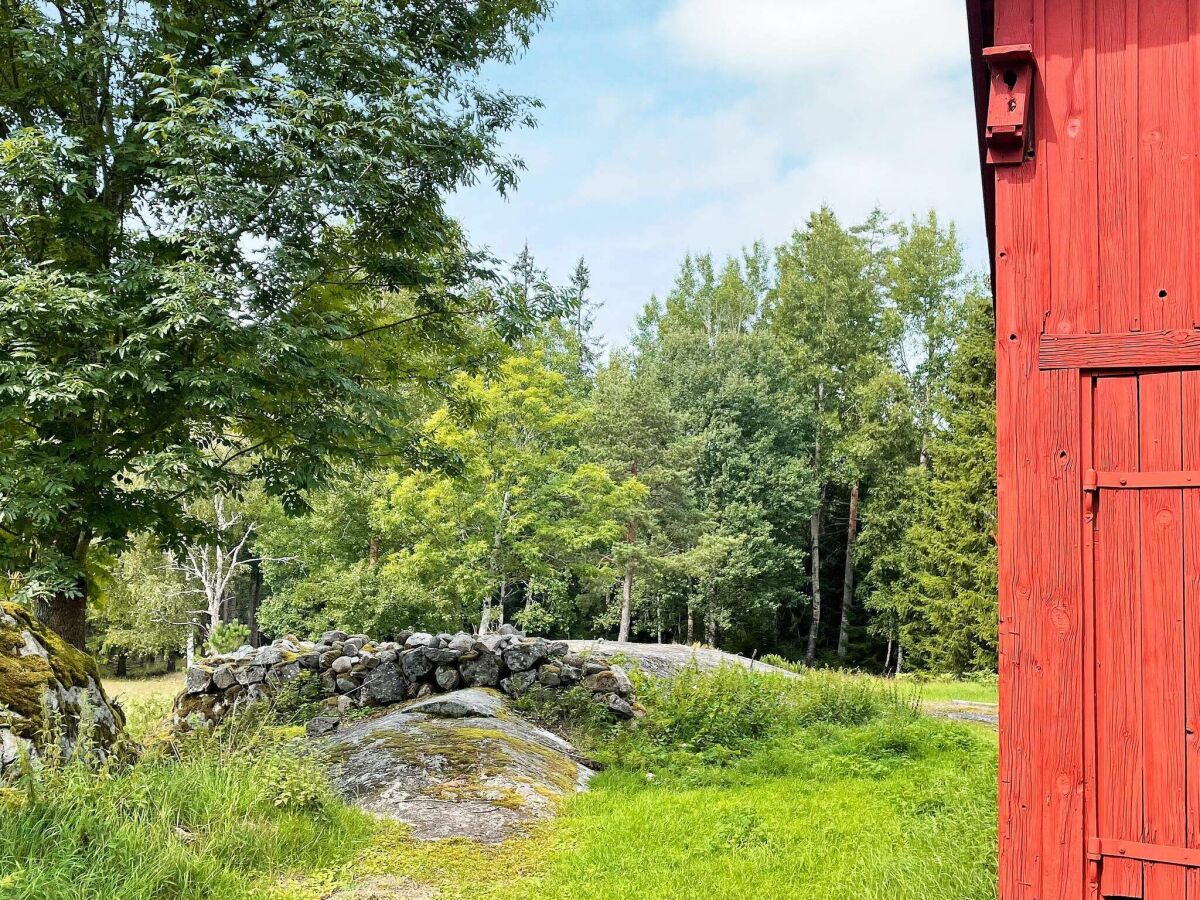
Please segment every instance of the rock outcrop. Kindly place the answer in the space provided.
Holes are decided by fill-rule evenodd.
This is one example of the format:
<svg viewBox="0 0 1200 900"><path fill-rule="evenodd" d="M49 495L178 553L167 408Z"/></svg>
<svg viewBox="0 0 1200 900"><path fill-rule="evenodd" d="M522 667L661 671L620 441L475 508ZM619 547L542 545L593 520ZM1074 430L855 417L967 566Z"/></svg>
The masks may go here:
<svg viewBox="0 0 1200 900"><path fill-rule="evenodd" d="M66 758L84 748L98 760L104 759L119 743L125 722L121 708L105 696L94 661L47 629L26 608L10 603L0 603L0 777L18 769L23 756L35 764L49 751Z"/></svg>
<svg viewBox="0 0 1200 900"><path fill-rule="evenodd" d="M784 677L799 677L787 670L749 658L706 647L696 647L684 644L660 644L619 642L603 640L567 640L566 642L571 653L599 661L621 659L634 666L645 675L670 679L687 667L695 666L706 672L726 666L737 666L756 672L780 675Z"/></svg>
<svg viewBox="0 0 1200 900"><path fill-rule="evenodd" d="M619 719L641 716L630 680L620 666L585 653L574 653L566 642L527 636L506 625L499 634L485 636L404 632L391 641L376 641L365 635L351 635L338 631L325 632L317 642L287 638L257 649L246 646L230 654L202 660L187 672L184 691L175 704L176 727L194 728L219 723L234 710L265 701L285 685L298 681L306 672L315 692L339 712L362 706L381 707L463 688L494 688L513 698L534 690L560 691L582 686ZM316 728L336 727L336 723L317 723Z"/></svg>
<svg viewBox="0 0 1200 900"><path fill-rule="evenodd" d="M491 688L469 688L410 702L383 715L351 724L335 735L316 739L337 790L347 799L375 815L407 823L416 839L429 840L456 837L495 844L521 830L527 822L553 815L559 799L584 788L592 772L577 760L574 748L564 740L519 718L508 709L508 700Z"/></svg>

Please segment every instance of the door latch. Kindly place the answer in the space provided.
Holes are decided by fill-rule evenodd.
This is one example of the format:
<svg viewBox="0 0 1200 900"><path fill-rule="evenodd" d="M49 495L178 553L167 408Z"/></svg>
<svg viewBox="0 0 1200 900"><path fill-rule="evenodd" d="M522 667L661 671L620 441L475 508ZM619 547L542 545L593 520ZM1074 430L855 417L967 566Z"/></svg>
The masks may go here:
<svg viewBox="0 0 1200 900"><path fill-rule="evenodd" d="M1097 501L1099 492L1098 477L1097 471L1093 468L1088 468L1084 474L1082 488L1084 495L1084 511L1085 521L1089 523L1094 522Z"/></svg>

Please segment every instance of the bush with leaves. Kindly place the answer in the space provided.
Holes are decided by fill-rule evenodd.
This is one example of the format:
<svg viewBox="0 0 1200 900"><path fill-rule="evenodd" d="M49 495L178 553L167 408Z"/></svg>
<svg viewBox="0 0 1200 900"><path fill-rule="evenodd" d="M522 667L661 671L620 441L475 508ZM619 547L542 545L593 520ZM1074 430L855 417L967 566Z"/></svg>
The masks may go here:
<svg viewBox="0 0 1200 900"><path fill-rule="evenodd" d="M250 635L250 628L235 620L218 624L211 632L205 644L206 652L211 655L217 655L231 653L248 642Z"/></svg>

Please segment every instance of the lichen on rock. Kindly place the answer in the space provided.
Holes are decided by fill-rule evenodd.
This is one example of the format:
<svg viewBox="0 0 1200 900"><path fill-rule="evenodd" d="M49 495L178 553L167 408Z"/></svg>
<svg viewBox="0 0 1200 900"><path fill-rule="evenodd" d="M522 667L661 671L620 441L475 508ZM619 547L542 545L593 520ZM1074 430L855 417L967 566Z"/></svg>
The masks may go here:
<svg viewBox="0 0 1200 900"><path fill-rule="evenodd" d="M39 621L26 608L12 603L0 603L0 778L17 767L23 756L36 763L49 749L66 757L75 753L84 737L88 748L97 758L105 758L120 741L125 722L123 711L105 695L94 660L66 642Z"/></svg>
<svg viewBox="0 0 1200 900"><path fill-rule="evenodd" d="M389 706L407 700L454 691L461 687L498 687L512 698L533 691L565 691L582 684L614 718L635 718L644 713L634 699L631 681L616 662L571 656L567 643L528 637L510 627L504 633L480 636L461 632L456 635L404 632L391 641L330 630L317 642L288 638L258 649L246 646L232 653L200 661L187 672L185 688L175 705L175 725L184 729L210 727L238 709L264 701L308 671L315 677L315 685L331 707L340 711L369 706Z"/></svg>
<svg viewBox="0 0 1200 900"><path fill-rule="evenodd" d="M522 830L530 822L553 815L562 799L585 787L592 771L576 760L577 753L568 742L509 713L504 696L493 690L470 688L400 706L383 716L348 726L333 736L318 739L336 787L343 796L377 816L405 822L419 841L455 837L490 843L499 842Z"/></svg>

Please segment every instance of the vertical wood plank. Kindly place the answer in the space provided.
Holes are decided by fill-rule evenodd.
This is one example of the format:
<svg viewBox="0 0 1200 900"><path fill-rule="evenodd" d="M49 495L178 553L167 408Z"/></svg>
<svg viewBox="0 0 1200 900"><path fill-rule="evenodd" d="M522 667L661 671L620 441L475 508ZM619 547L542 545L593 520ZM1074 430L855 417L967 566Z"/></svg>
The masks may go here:
<svg viewBox="0 0 1200 900"><path fill-rule="evenodd" d="M999 786L1000 896L1003 900L1035 900L1042 897L1043 817L1054 822L1054 811L1045 790L1048 761L1042 753L1044 723L1048 708L1040 616L1045 571L1041 557L1047 523L1039 505L1051 454L1048 447L1049 377L1037 370L1036 353L1044 314L1049 305L1049 260L1047 255L1046 174L1040 151L1031 163L996 169L996 244L998 455L1000 602L1000 782ZM1038 58L1042 59L1042 0L1013 0L996 6L996 44L1031 43Z"/></svg>
<svg viewBox="0 0 1200 900"><path fill-rule="evenodd" d="M1075 898L1083 895L1086 867L1084 844L1083 691L1082 550L1082 495L1079 471L1080 380L1076 372L1063 370L1049 373L1049 408L1045 431L1047 442L1042 447L1046 462L1036 506L1045 523L1037 564L1044 567L1037 575L1041 583L1038 625L1042 646L1042 721L1049 726L1043 733L1044 771L1042 789L1046 805L1042 832L1043 897Z"/></svg>
<svg viewBox="0 0 1200 900"><path fill-rule="evenodd" d="M1027 368L1024 419L1012 424L1030 438L1018 506L1022 531L1037 542L1024 547L1021 564L1028 567L1035 664L1030 728L1043 723L1038 740L1039 775L1041 888L1036 897L1082 897L1086 872L1083 812L1083 755L1082 502L1079 473L1080 380L1074 372L1058 371L1034 377ZM1032 199L1043 204L1033 226L1042 229L1047 250L1039 259L1037 302L1023 302L1022 328L1029 332L1097 329L1097 259L1094 60L1095 0L1036 0L1032 12L1033 45L1041 74L1041 90L1034 92L1038 142Z"/></svg>
<svg viewBox="0 0 1200 900"><path fill-rule="evenodd" d="M1200 490L1183 491L1184 576L1185 708L1185 762L1187 847L1200 848ZM1200 467L1200 371L1182 372L1182 391L1183 467L1191 469ZM1200 870L1189 869L1187 876L1187 900L1200 900Z"/></svg>
<svg viewBox="0 0 1200 900"><path fill-rule="evenodd" d="M1140 288L1141 319L1146 330L1188 327L1191 322L1190 278L1196 249L1195 224L1193 219L1194 183L1190 154L1192 125L1188 3L1177 0L1139 0L1138 80Z"/></svg>
<svg viewBox="0 0 1200 900"><path fill-rule="evenodd" d="M1099 253L1097 211L1096 0L1045 0L1043 88L1046 112L1040 119L1047 173L1049 242L1052 249L1050 309L1046 332L1062 334L1099 331L1099 309L1097 305Z"/></svg>
<svg viewBox="0 0 1200 900"><path fill-rule="evenodd" d="M1130 124L1137 121L1138 60L1137 41L1138 0L1098 0L1096 28L1097 68L1096 87L1099 140L1097 146L1098 174L1099 246L1098 301L1101 332L1140 331L1138 224L1138 131Z"/></svg>
<svg viewBox="0 0 1200 900"><path fill-rule="evenodd" d="M1190 0L1139 0L1138 75L1140 303L1142 323L1147 330L1186 327L1193 321L1193 273L1195 269L1195 180L1190 155L1193 136ZM1178 845L1186 840L1186 733L1183 541L1183 491L1142 491L1142 571L1144 655L1145 841ZM1182 375L1163 373L1140 377L1142 466L1149 471L1182 465ZM1145 881L1147 898L1187 897L1187 874L1177 866L1147 865Z"/></svg>
<svg viewBox="0 0 1200 900"><path fill-rule="evenodd" d="M1140 841L1142 835L1143 783L1140 603L1139 578L1139 496L1133 491L1105 491L1098 500L1094 547L1096 646L1095 655L1097 797L1098 837ZM1095 393L1094 440L1095 465L1098 471L1136 471L1138 467L1137 381L1135 376L1097 378ZM1131 860L1107 859L1101 868L1101 893L1108 896L1141 897L1143 890L1142 865Z"/></svg>
<svg viewBox="0 0 1200 900"><path fill-rule="evenodd" d="M1141 534L1142 652L1144 761L1144 841L1178 847L1186 841L1185 796L1186 792L1184 636L1183 619L1183 490L1140 490ZM1181 373L1143 374L1139 379L1139 446L1142 471L1176 470L1182 467ZM1146 900L1186 898L1185 870L1177 865L1146 864L1145 869Z"/></svg>
<svg viewBox="0 0 1200 900"><path fill-rule="evenodd" d="M1000 900L1018 900L1041 897L1041 822L1038 691L1039 644L1036 624L1032 559L1038 542L1036 510L1029 508L1034 489L1028 468L1037 449L1023 410L1026 400L1025 372L1043 380L1035 365L1037 332L1030 327L1029 305L1039 296L1035 286L1039 277L1042 239L1035 224L1041 204L1031 191L1037 180L1033 164L997 173L997 408L999 421L997 455L998 479L999 630L999 696L1000 760L999 784ZM1018 307L1016 296L1027 298Z"/></svg>

